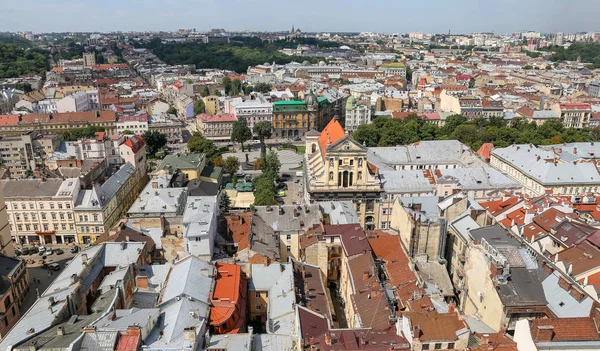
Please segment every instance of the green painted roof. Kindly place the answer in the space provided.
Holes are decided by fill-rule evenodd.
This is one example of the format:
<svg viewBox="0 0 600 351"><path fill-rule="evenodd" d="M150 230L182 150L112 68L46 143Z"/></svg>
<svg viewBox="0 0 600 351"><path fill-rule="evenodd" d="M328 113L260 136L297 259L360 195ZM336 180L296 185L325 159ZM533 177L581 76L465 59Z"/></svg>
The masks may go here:
<svg viewBox="0 0 600 351"><path fill-rule="evenodd" d="M274 106L294 105L305 105L305 102L297 100L292 100L288 101L278 101L273 103Z"/></svg>
<svg viewBox="0 0 600 351"><path fill-rule="evenodd" d="M319 103L320 103L327 101L328 103L328 99L325 97L318 97L317 100Z"/></svg>

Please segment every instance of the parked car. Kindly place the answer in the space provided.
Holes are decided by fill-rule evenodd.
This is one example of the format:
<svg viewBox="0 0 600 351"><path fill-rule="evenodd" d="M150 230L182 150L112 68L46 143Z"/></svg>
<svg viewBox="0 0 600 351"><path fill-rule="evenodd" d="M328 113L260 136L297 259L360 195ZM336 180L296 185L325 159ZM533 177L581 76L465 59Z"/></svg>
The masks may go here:
<svg viewBox="0 0 600 351"><path fill-rule="evenodd" d="M280 177L283 180L287 180L291 179L291 175L286 173L282 173Z"/></svg>
<svg viewBox="0 0 600 351"><path fill-rule="evenodd" d="M60 269L60 264L57 263L53 263L48 265L48 269L56 271L59 271Z"/></svg>
<svg viewBox="0 0 600 351"><path fill-rule="evenodd" d="M77 246L73 246L70 248L70 252L73 253L77 253L79 249L79 247Z"/></svg>
<svg viewBox="0 0 600 351"><path fill-rule="evenodd" d="M44 253L46 250L47 249L43 246L39 246L38 248L38 252L40 253Z"/></svg>
<svg viewBox="0 0 600 351"><path fill-rule="evenodd" d="M45 252L46 255L52 255L54 253L52 249L53 248L47 248Z"/></svg>
<svg viewBox="0 0 600 351"><path fill-rule="evenodd" d="M30 249L26 247L23 247L21 250L22 255L29 255L30 253Z"/></svg>
<svg viewBox="0 0 600 351"><path fill-rule="evenodd" d="M64 252L63 250L59 248L59 249L54 250L54 251L57 255L61 255L65 253Z"/></svg>
<svg viewBox="0 0 600 351"><path fill-rule="evenodd" d="M298 178L294 180L294 183L299 183L300 181L300 179Z"/></svg>

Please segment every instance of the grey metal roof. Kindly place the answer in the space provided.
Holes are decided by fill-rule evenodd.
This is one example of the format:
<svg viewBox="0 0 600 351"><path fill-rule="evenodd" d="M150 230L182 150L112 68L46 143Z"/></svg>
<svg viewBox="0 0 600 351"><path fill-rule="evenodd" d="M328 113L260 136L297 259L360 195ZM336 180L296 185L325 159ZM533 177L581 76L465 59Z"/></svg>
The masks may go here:
<svg viewBox="0 0 600 351"><path fill-rule="evenodd" d="M183 213L183 207L187 193L186 188L152 188L152 184L150 182L143 190L131 206L127 213L128 215L169 214L175 215Z"/></svg>
<svg viewBox="0 0 600 351"><path fill-rule="evenodd" d="M480 228L480 225L471 218L469 209L464 213L462 214L450 223L451 228L456 232L456 234L460 235L463 240L468 243L470 240L470 231L476 229Z"/></svg>
<svg viewBox="0 0 600 351"><path fill-rule="evenodd" d="M51 178L44 181L40 179L5 180L0 181L3 188L4 196L6 199L22 197L51 197L56 195L63 181L62 179L55 179Z"/></svg>
<svg viewBox="0 0 600 351"><path fill-rule="evenodd" d="M437 180L450 179L452 178L457 180L461 186L463 190L472 190L491 189L495 190L502 189L521 189L521 185L517 183L496 169L489 167L482 167L480 168L467 168L445 169L440 169L439 171L443 176Z"/></svg>
<svg viewBox="0 0 600 351"><path fill-rule="evenodd" d="M329 216L330 224L334 225L337 224L349 224L360 223L358 216L351 201L323 201L318 203L322 213Z"/></svg>
<svg viewBox="0 0 600 351"><path fill-rule="evenodd" d="M434 186L430 182L424 175L422 170L404 170L392 171L382 170L380 174L381 181L385 192L393 194L398 193L433 193Z"/></svg>
<svg viewBox="0 0 600 351"><path fill-rule="evenodd" d="M545 306L547 303L541 283L538 276L534 270L530 270L526 268L510 268L510 279L506 285L499 285L498 289L498 293L504 305L508 307L515 306Z"/></svg>
<svg viewBox="0 0 600 351"><path fill-rule="evenodd" d="M254 206L255 212L254 211L255 216L260 217L270 229L264 228L270 231L277 231L281 233L303 231L312 227L313 225L320 224L321 214L319 205L315 204L305 205L303 205L259 206ZM293 215L296 210L297 216ZM269 212L268 208L272 208ZM281 209L282 213L278 210Z"/></svg>
<svg viewBox="0 0 600 351"><path fill-rule="evenodd" d="M113 351L116 345L117 339L119 332L117 331L96 331L92 332L88 332L84 333L83 339L81 345L81 350L90 351Z"/></svg>
<svg viewBox="0 0 600 351"><path fill-rule="evenodd" d="M208 303L212 296L212 288L214 283L213 279L213 268L212 264L205 262L194 256L188 256L173 265L164 289L161 301L161 305L178 297L190 297L197 301Z"/></svg>
<svg viewBox="0 0 600 351"><path fill-rule="evenodd" d="M271 334L258 334L254 336L254 342L252 347L252 351L290 351L294 350L295 340L294 336Z"/></svg>
<svg viewBox="0 0 600 351"><path fill-rule="evenodd" d="M238 351L251 351L252 346L253 342L253 335L245 333L238 334L212 335L207 339L204 350L209 350Z"/></svg>
<svg viewBox="0 0 600 351"><path fill-rule="evenodd" d="M492 154L513 166L522 173L545 185L563 185L568 186L572 184L589 184L596 185L600 183L600 175L596 167L593 163L583 162L570 162L574 159L567 153L560 155L564 160L554 161L556 155L551 151L546 150L528 145L513 145L506 148L492 150Z"/></svg>
<svg viewBox="0 0 600 351"><path fill-rule="evenodd" d="M585 296L580 302L576 299L567 291L558 285L560 273L555 271L542 281L542 285L545 297L548 302L548 306L553 313L559 318L565 318L588 317L593 306L594 300L588 296Z"/></svg>

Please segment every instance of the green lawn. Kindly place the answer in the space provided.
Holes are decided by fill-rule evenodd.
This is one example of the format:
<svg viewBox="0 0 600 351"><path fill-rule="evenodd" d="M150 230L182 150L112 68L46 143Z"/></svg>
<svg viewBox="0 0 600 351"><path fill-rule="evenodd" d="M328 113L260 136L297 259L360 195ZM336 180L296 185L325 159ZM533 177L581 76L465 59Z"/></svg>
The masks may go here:
<svg viewBox="0 0 600 351"><path fill-rule="evenodd" d="M300 154L305 154L306 150L306 146L298 146L297 149L297 153Z"/></svg>

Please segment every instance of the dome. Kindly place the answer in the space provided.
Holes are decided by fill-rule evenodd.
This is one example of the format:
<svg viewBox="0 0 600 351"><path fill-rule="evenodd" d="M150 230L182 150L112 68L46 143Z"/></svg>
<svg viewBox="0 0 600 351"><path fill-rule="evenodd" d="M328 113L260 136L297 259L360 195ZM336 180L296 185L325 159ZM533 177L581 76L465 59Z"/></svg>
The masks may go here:
<svg viewBox="0 0 600 351"><path fill-rule="evenodd" d="M317 107L318 105L318 100L312 90L311 90L309 94L305 97L305 103L310 107L312 106Z"/></svg>
<svg viewBox="0 0 600 351"><path fill-rule="evenodd" d="M351 95L347 100L346 105L346 110L352 110L356 107L357 103L357 102L354 96Z"/></svg>

